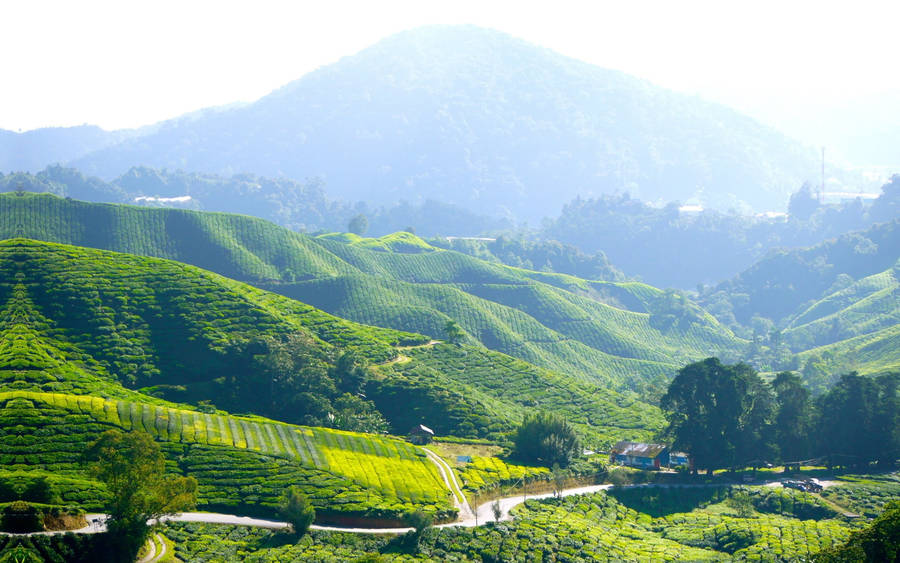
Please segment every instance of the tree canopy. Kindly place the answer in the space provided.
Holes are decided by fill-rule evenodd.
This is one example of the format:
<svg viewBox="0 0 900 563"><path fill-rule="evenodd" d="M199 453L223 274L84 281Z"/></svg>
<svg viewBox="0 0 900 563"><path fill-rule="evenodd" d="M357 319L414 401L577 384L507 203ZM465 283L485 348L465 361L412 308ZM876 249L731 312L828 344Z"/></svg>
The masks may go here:
<svg viewBox="0 0 900 563"><path fill-rule="evenodd" d="M580 455L581 447L579 439L571 425L560 417L546 412L542 412L526 418L515 434L513 456L521 460L541 463L549 467L557 464L562 467L566 466L576 457Z"/></svg>
<svg viewBox="0 0 900 563"><path fill-rule="evenodd" d="M892 467L900 456L900 373L887 373L874 378L845 373L830 391L814 401L797 374L789 372L778 373L770 384L764 382L754 370L745 364L724 365L715 357L683 367L670 385L660 404L669 422L667 433L674 439L673 449L691 452L695 467L709 470L759 465L780 460L787 464L822 457L831 465L864 467L876 460L881 466Z"/></svg>
<svg viewBox="0 0 900 563"><path fill-rule="evenodd" d="M724 365L716 358L709 358L700 362L690 364L681 369L660 402L669 423L668 432L674 439L673 448L690 452L694 459L695 466L709 470L725 467L732 468L764 459L774 454L766 430L772 419L774 405L772 391L747 364Z"/></svg>
<svg viewBox="0 0 900 563"><path fill-rule="evenodd" d="M132 561L149 534L148 521L157 520L164 515L179 512L193 507L196 503L197 483L194 477L165 476L165 461L159 445L145 432L123 432L119 430L108 430L88 446L85 455L90 474L105 485L110 496L107 525L115 547L115 556L123 561Z"/></svg>

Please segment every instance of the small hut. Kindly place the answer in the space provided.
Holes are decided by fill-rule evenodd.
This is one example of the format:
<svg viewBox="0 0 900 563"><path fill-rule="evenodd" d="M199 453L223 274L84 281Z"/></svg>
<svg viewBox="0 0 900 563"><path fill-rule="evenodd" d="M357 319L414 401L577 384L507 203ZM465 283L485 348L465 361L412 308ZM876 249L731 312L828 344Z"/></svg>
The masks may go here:
<svg viewBox="0 0 900 563"><path fill-rule="evenodd" d="M419 424L411 429L408 434L408 438L411 443L419 445L425 445L431 443L434 438L434 432L429 428L421 424Z"/></svg>

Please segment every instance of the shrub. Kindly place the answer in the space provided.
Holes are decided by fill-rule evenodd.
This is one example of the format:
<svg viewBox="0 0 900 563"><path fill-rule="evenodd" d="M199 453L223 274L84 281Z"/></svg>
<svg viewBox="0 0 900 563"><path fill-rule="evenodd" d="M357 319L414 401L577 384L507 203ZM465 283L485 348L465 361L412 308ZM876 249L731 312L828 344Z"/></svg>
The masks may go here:
<svg viewBox="0 0 900 563"><path fill-rule="evenodd" d="M514 447L513 456L524 461L537 462L550 466L557 464L562 467L566 466L579 454L581 449L580 442L572 426L560 417L547 413L540 413L527 418L517 430L514 439Z"/></svg>

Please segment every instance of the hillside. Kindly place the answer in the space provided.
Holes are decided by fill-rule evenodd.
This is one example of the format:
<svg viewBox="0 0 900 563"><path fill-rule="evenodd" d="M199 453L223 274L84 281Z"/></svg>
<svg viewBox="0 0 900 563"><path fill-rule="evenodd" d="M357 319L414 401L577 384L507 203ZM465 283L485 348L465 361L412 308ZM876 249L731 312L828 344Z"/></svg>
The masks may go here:
<svg viewBox="0 0 900 563"><path fill-rule="evenodd" d="M383 393L410 393L418 397L404 404L431 420L446 434L497 438L510 431L526 413L541 407L539 397L552 397L562 412L591 413L578 428L595 439L611 439L617 428L656 428L659 423L658 411L645 405L631 407L636 401L589 381L579 382L480 348L462 348L461 370L449 367L441 358L419 357L415 348L427 345L428 337L359 325L332 316L304 304L176 262L19 239L0 242L0 302L5 303L3 345L6 355L5 381L16 389L113 396L134 401L136 395L121 386L192 404L210 402L220 408L260 414L286 421L355 429L380 429L385 421L398 433L407 430L406 418L394 420L381 406L389 403ZM420 393L422 380L390 377L390 371L424 368L440 379ZM481 369L480 385L488 387L475 396L466 396L463 409L450 397L464 395L460 389L471 382L459 378ZM525 387L512 402L495 382L526 377ZM462 426L470 417L491 416L491 425ZM646 416L636 425L626 410L644 409ZM585 403L565 402L564 397L585 396ZM496 401L507 401L502 413L496 411ZM369 401L354 396L362 390ZM439 350L458 347L440 344Z"/></svg>
<svg viewBox="0 0 900 563"><path fill-rule="evenodd" d="M0 129L0 171L35 172L51 164L71 161L91 152L104 148L135 134L131 131L123 131L109 132L95 126L84 125L73 127L61 127L45 128L23 132L17 132Z"/></svg>
<svg viewBox="0 0 900 563"><path fill-rule="evenodd" d="M700 309L671 302L664 292L642 284L619 282L591 282L570 276L535 272L487 262L460 253L436 248L405 232L375 240L346 235L312 237L283 229L264 221L242 216L82 203L36 194L0 194L0 237L19 236L180 260L290 297L351 320L443 338L446 321L454 319L467 334L467 342L482 345L550 369L620 388L655 390L684 362L711 355L734 356L746 345Z"/></svg>
<svg viewBox="0 0 900 563"><path fill-rule="evenodd" d="M704 204L725 209L743 201L758 210L783 209L789 194L817 170L815 154L779 133L725 107L660 88L622 73L593 66L490 30L473 27L425 27L397 34L359 53L319 69L248 105L176 118L156 125L152 132L70 161L82 171L110 179L137 165L227 174L242 172L299 179L319 176L335 197L379 203L443 201L493 215L508 215L533 222L557 212L571 198L623 191L652 202L697 198Z"/></svg>
<svg viewBox="0 0 900 563"><path fill-rule="evenodd" d="M302 304L178 262L24 239L0 241L0 440L0 479L24 485L45 477L64 503L92 511L102 507L104 494L78 461L83 446L108 428L145 430L161 441L172 471L198 478L201 507L270 515L285 484L297 484L319 509L323 520L361 517L394 518L417 507L447 518L454 510L448 491L422 450L392 438L337 429L390 427L398 433L426 421L441 435L502 438L527 414L550 408L570 419L589 444L606 445L624 436L648 437L663 425L658 409L634 399L482 348L431 343L419 335L357 325ZM278 422L255 415L278 416Z"/></svg>
<svg viewBox="0 0 900 563"><path fill-rule="evenodd" d="M807 385L819 392L825 391L834 383L839 374L854 371L872 376L900 369L900 269L900 260L893 268L861 279L818 300L801 312L792 316L782 335L784 342L794 350L800 351L798 365Z"/></svg>
<svg viewBox="0 0 900 563"><path fill-rule="evenodd" d="M900 220L894 217L891 221L875 225L863 231L849 233L808 248L781 249L770 252L766 257L730 280L723 282L703 295L700 302L720 318L730 315L740 324L749 324L753 316L766 317L781 326L789 326L791 315L803 315L805 309L832 293L847 288L862 279L891 268L900 257ZM844 303L855 294L850 292L841 299Z"/></svg>

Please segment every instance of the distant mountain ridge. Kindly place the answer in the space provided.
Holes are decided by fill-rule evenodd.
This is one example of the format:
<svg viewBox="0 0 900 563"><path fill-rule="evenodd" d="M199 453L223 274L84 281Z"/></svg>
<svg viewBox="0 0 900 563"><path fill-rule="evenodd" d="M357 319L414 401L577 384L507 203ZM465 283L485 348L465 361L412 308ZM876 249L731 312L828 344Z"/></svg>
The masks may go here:
<svg viewBox="0 0 900 563"><path fill-rule="evenodd" d="M497 215L506 214L531 221L556 213L574 195L592 196L619 190L650 201L696 200L723 208L747 203L758 209L784 208L788 194L818 170L815 155L777 132L727 108L663 89L622 73L589 65L494 31L466 26L425 27L395 35L357 54L313 72L251 104L177 118L156 125L151 133L76 158L72 163L83 171L110 179L137 165L227 174L241 172L294 178L321 177L333 196L377 203L434 199Z"/></svg>
<svg viewBox="0 0 900 563"><path fill-rule="evenodd" d="M35 172L50 164L66 162L79 158L89 153L114 144L137 133L133 131L107 131L92 125L45 128L20 133L0 129L0 170L12 171Z"/></svg>

